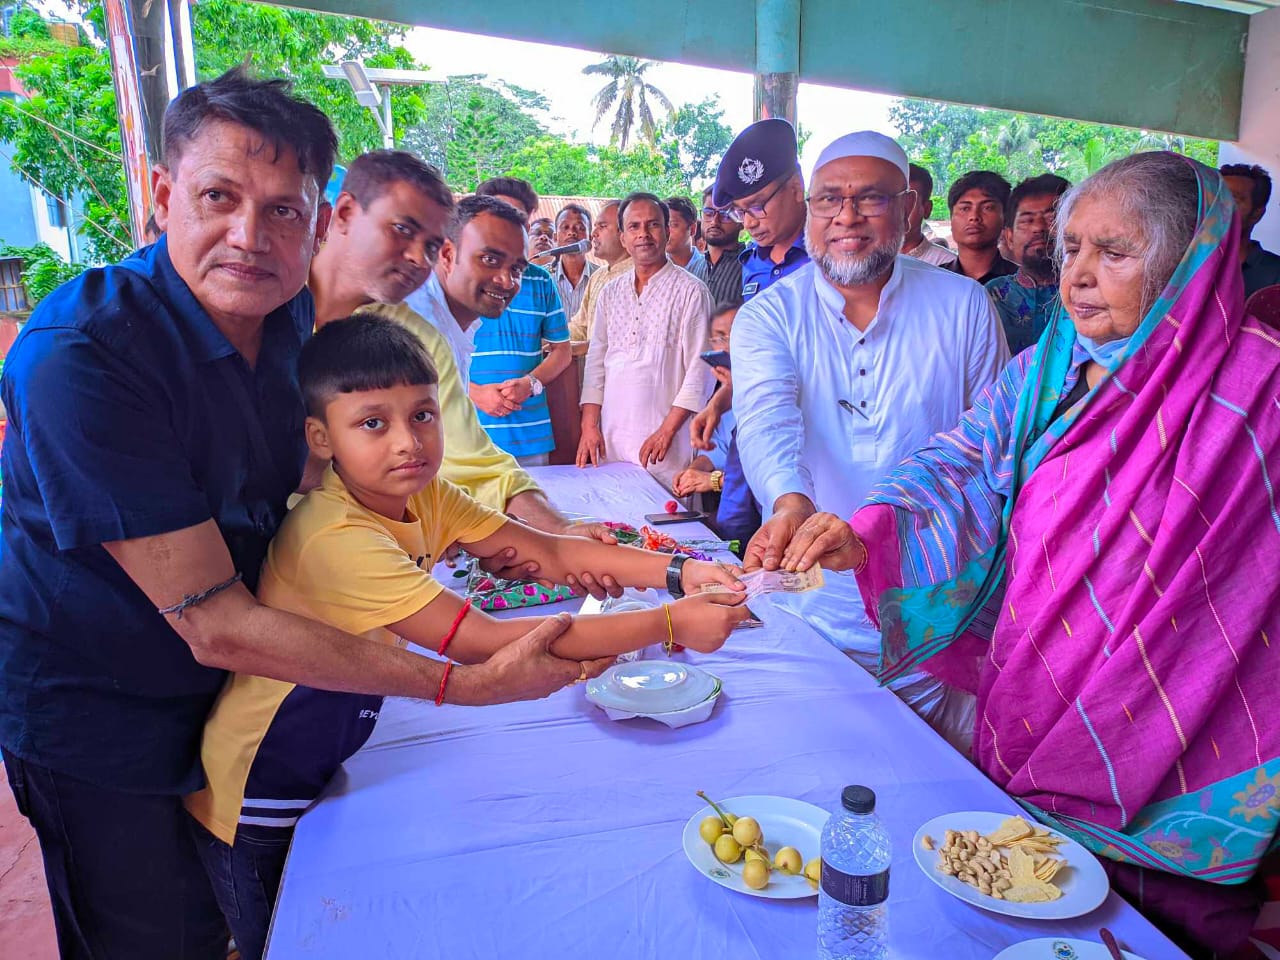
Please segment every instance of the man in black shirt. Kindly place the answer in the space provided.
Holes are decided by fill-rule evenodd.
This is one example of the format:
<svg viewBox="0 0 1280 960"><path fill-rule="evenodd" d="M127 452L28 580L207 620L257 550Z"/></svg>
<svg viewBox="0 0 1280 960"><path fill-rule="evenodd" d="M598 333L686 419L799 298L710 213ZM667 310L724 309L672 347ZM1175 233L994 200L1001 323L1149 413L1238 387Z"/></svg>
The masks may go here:
<svg viewBox="0 0 1280 960"><path fill-rule="evenodd" d="M712 203L713 188L709 186L703 191L700 221L706 245L705 258L693 266L692 273L707 283L715 304L740 302L742 287L742 265L740 255L745 246L739 241L740 225L725 212Z"/></svg>
<svg viewBox="0 0 1280 960"><path fill-rule="evenodd" d="M1272 189L1271 178L1263 168L1257 165L1231 164L1219 169L1225 183L1235 199L1239 214L1240 246L1239 254L1241 262L1246 298L1263 287L1280 284L1280 257L1264 248L1250 236L1265 213Z"/></svg>
<svg viewBox="0 0 1280 960"><path fill-rule="evenodd" d="M958 259L942 268L967 276L984 285L992 279L1016 273L1019 267L999 254L999 241L1005 226L1005 212L1011 192L1010 184L1000 175L990 171L969 171L952 185L947 196L951 215L952 237L958 249Z"/></svg>

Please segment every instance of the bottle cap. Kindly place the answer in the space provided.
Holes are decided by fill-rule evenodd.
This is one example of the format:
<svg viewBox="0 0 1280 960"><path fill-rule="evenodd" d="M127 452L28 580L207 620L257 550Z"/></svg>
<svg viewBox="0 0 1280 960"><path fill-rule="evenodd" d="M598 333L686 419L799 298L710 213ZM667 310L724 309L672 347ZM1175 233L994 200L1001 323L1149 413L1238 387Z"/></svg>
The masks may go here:
<svg viewBox="0 0 1280 960"><path fill-rule="evenodd" d="M842 803L845 809L856 814L868 814L874 812L876 800L874 792L865 786L852 785L846 787L842 793Z"/></svg>

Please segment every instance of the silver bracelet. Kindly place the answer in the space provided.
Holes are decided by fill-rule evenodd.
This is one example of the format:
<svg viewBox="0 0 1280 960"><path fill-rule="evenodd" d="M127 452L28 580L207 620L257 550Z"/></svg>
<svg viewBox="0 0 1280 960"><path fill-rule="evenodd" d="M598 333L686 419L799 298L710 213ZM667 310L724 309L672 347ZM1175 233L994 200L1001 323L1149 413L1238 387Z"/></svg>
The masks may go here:
<svg viewBox="0 0 1280 960"><path fill-rule="evenodd" d="M176 619L181 620L186 609L196 606L208 599L225 590L242 580L242 574L238 571L234 576L200 593L184 595L181 601L168 607L158 608L158 613L164 617L176 613Z"/></svg>

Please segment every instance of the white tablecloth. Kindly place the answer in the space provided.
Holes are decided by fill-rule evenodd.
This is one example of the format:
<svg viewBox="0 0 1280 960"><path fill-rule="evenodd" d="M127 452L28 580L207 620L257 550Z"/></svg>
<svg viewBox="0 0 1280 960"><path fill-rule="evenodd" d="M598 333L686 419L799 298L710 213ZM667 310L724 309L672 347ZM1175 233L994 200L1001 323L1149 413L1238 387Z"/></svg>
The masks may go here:
<svg viewBox="0 0 1280 960"><path fill-rule="evenodd" d="M697 789L716 797L769 793L803 799L833 809L845 784L871 785L895 845L890 898L891 943L894 957L986 960L1020 940L1057 934L1096 938L1103 925L1145 960L1171 960L1184 955L1114 893L1095 913L1073 921L1036 923L997 916L956 901L925 877L912 861L911 840L920 823L942 813L967 810L1017 811L1014 803L846 657L788 617L762 629L737 631L721 651L697 661L723 677L725 692L709 722L673 731L647 720L613 723L573 686L541 702L471 709L388 700L370 745L349 761L320 801L299 821L274 921L267 958L519 958L637 960L797 960L815 953L816 900L770 901L724 890L691 867L681 847L682 826L701 806ZM552 499L565 510L639 523L643 513L659 510L667 495L639 468L618 464L594 470L555 466L534 471ZM681 525L672 532L707 536L698 525Z"/></svg>

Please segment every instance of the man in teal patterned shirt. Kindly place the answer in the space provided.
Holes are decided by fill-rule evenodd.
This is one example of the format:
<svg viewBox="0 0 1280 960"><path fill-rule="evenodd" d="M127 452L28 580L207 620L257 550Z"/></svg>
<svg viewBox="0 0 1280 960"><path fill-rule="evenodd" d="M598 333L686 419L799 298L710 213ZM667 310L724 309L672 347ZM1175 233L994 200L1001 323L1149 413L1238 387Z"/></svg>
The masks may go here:
<svg viewBox="0 0 1280 960"><path fill-rule="evenodd" d="M1006 213L1006 240L1014 258L1020 263L1017 273L992 279L986 285L1002 322L1011 356L1035 345L1058 306L1058 276L1052 253L1052 236L1056 203L1069 186L1068 181L1052 173L1021 181L1011 192Z"/></svg>

